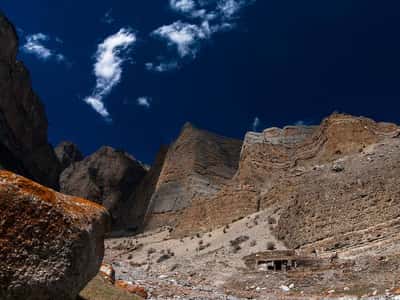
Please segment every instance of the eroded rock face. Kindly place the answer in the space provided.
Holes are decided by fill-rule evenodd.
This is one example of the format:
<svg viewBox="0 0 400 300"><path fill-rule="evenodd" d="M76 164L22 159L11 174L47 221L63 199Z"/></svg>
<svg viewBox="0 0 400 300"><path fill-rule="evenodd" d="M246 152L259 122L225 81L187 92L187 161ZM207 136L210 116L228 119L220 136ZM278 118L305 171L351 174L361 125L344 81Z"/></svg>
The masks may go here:
<svg viewBox="0 0 400 300"><path fill-rule="evenodd" d="M125 152L116 150L110 147L103 147L83 160L73 164L63 171L60 177L60 190L64 193L89 199L105 206L109 211L112 217L114 228L126 226L123 223L124 217L128 212L126 209L127 203L136 188L146 174L144 166Z"/></svg>
<svg viewBox="0 0 400 300"><path fill-rule="evenodd" d="M44 108L38 97L32 90L29 73L22 62L16 61L18 45L18 39L13 25L0 12L0 142L0 165L5 168L26 176L47 186L57 188L58 184L58 177L60 170L59 164L52 148L49 144L47 138L47 128L48 124Z"/></svg>
<svg viewBox="0 0 400 300"><path fill-rule="evenodd" d="M65 142L61 142L55 149L55 152L58 159L61 165L62 170L66 169L68 167L72 164L79 161L83 160L83 156L79 149L78 148L74 143L66 141L63 141Z"/></svg>
<svg viewBox="0 0 400 300"><path fill-rule="evenodd" d="M79 198L64 195L42 186L25 178L6 171L0 171L0 209L1 213L0 230L0 299L30 299L34 300L75 299L79 292L97 273L100 267L104 252L103 237L109 226L108 214L105 208L95 203Z"/></svg>
<svg viewBox="0 0 400 300"><path fill-rule="evenodd" d="M150 226L171 224L176 221L175 216L176 213L191 206L192 200L198 197L211 197L217 193L231 180L237 169L242 142L238 140L228 138L216 135L206 131L197 129L190 124L186 124L183 129L179 137L169 149L167 153L155 188L148 207L146 221Z"/></svg>
<svg viewBox="0 0 400 300"><path fill-rule="evenodd" d="M128 214L126 217L125 223L127 224L129 229L138 230L146 227L145 221L145 217L148 209L151 198L155 190L168 150L169 146L162 146L159 151L153 164L148 172L141 182L128 202L129 204L127 208Z"/></svg>
<svg viewBox="0 0 400 300"><path fill-rule="evenodd" d="M306 127L302 126L269 129L261 133L251 133L246 136L241 154L238 171L232 180L212 197L199 197L193 200L192 205L183 211L175 228L175 235L183 235L224 225L260 210L269 210L279 221L274 233L291 248L310 248L333 249L346 248L378 239L387 240L399 233L399 215L398 190L400 174L399 164L400 128L394 124L386 123L378 123L366 118L340 114L335 114L325 119L319 126Z"/></svg>

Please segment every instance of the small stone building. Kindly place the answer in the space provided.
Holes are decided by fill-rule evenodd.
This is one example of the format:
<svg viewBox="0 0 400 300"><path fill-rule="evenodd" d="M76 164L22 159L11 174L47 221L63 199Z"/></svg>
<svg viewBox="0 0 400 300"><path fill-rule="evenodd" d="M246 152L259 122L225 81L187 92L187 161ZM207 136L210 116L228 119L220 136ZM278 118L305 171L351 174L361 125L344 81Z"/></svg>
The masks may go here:
<svg viewBox="0 0 400 300"><path fill-rule="evenodd" d="M250 269L265 271L286 271L297 268L297 258L295 251L291 250L275 250L273 251L268 251L252 254L248 256L244 257L245 263Z"/></svg>

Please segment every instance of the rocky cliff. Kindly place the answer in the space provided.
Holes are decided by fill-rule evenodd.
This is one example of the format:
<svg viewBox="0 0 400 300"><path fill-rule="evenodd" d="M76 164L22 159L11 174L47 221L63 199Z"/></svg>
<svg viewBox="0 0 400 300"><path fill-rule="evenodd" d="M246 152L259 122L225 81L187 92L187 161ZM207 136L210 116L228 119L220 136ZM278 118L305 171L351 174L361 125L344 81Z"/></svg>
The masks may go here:
<svg viewBox="0 0 400 300"><path fill-rule="evenodd" d="M143 178L147 174L144 166L131 156L123 151L116 150L110 147L101 147L98 151L79 162L75 162L63 171L60 176L60 190L64 193L89 199L105 206L111 214L114 227L124 227L125 216L128 212L127 207L129 205L128 201Z"/></svg>
<svg viewBox="0 0 400 300"><path fill-rule="evenodd" d="M179 137L169 148L162 166L155 188L148 205L146 219L148 226L174 224L178 213L191 206L193 199L200 196L207 197L211 197L217 193L223 186L229 182L236 171L242 143L241 141L216 135L206 131L197 129L188 122L183 128Z"/></svg>
<svg viewBox="0 0 400 300"><path fill-rule="evenodd" d="M47 138L47 128L48 124L44 108L38 97L32 90L29 73L22 62L16 60L18 45L18 39L15 29L11 23L0 13L0 142L0 165L4 167L33 179L45 185L57 188L60 169L58 161L51 146L49 144Z"/></svg>
<svg viewBox="0 0 400 300"><path fill-rule="evenodd" d="M232 180L222 189L212 197L199 197L194 200L191 206L183 211L175 229L175 235L179 236L224 225L258 211L266 210L279 221L274 231L276 236L290 248L319 249L330 250L345 249L350 250L361 245L374 244L371 242L390 243L400 232L400 205L398 192L400 170L399 166L400 128L394 124L378 123L366 118L338 114L334 114L323 121L319 127L290 126L282 129L273 128L260 133L248 133L242 149L238 171Z"/></svg>

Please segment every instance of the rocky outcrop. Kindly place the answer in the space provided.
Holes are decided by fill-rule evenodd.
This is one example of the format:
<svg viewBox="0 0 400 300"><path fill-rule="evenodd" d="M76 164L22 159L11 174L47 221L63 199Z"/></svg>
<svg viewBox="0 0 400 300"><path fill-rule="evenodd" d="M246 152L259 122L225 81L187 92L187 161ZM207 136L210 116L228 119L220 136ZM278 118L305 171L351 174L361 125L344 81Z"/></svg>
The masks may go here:
<svg viewBox="0 0 400 300"><path fill-rule="evenodd" d="M176 213L177 213L191 206L192 200L198 197L211 197L220 191L231 179L237 169L242 142L238 140L228 138L216 135L206 131L197 129L190 124L185 124L179 137L170 147L167 153L156 185L147 209L146 222L149 226L172 224L176 222Z"/></svg>
<svg viewBox="0 0 400 300"><path fill-rule="evenodd" d="M55 153L60 163L62 171L68 167L72 164L79 161L83 160L83 156L79 149L78 148L74 143L66 141L64 141L59 144L55 149Z"/></svg>
<svg viewBox="0 0 400 300"><path fill-rule="evenodd" d="M276 236L291 248L334 250L343 249L350 249L376 241L388 243L395 237L400 235L400 204L398 200L400 171L399 167L400 128L394 124L386 123L377 123L370 119L340 114L335 114L325 119L318 127L286 127L282 129L269 129L261 133L251 133L246 136L242 151L238 170L232 181L212 197L200 197L195 199L190 208L183 211L175 228L175 235L183 235L224 225L260 210L267 210L279 221L274 231Z"/></svg>
<svg viewBox="0 0 400 300"><path fill-rule="evenodd" d="M108 228L108 212L98 204L79 198L64 195L44 187L25 178L6 171L0 171L0 209L1 213L0 230L0 299L26 299L37 300L68 299L73 300L84 287L97 273L101 264L104 252L103 237Z"/></svg>
<svg viewBox="0 0 400 300"><path fill-rule="evenodd" d="M49 144L47 138L47 128L48 124L44 108L39 99L32 89L29 73L22 62L16 60L18 45L18 39L13 25L0 12L0 142L0 166L6 168L35 180L47 186L57 188L60 169L58 161L51 146Z"/></svg>
<svg viewBox="0 0 400 300"><path fill-rule="evenodd" d="M60 190L64 193L89 199L105 206L109 211L112 217L114 228L124 227L123 222L126 218L128 202L138 185L146 174L144 166L127 153L108 147L103 147L83 160L73 164L63 171L60 177Z"/></svg>

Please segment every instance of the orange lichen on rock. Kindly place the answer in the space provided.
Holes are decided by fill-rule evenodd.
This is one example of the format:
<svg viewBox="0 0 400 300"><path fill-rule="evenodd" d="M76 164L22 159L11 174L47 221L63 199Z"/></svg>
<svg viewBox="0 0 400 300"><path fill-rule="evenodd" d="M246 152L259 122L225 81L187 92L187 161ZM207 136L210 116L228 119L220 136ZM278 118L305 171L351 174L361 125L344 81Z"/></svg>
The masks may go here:
<svg viewBox="0 0 400 300"><path fill-rule="evenodd" d="M115 282L115 286L128 292L132 294L134 294L143 298L146 299L148 298L148 294L146 290L142 287L134 284L133 283L122 280L118 280Z"/></svg>
<svg viewBox="0 0 400 300"><path fill-rule="evenodd" d="M104 254L104 234L109 228L109 217L107 212L102 206L83 199L64 195L22 177L6 171L0 171L0 210L1 214L0 227L0 299L27 299L27 295L32 299L68 299L72 296L76 296L88 281L97 274ZM24 289L18 288L22 284Z"/></svg>
<svg viewBox="0 0 400 300"><path fill-rule="evenodd" d="M106 209L102 206L94 202L78 197L70 197L43 186L28 179L7 171L1 170L0 173L0 191L4 188L1 183L3 182L8 184L13 183L12 187L7 186L7 188L12 188L14 193L29 195L37 198L51 205L56 205L64 210L64 212L80 218L89 218L92 214L107 213Z"/></svg>

